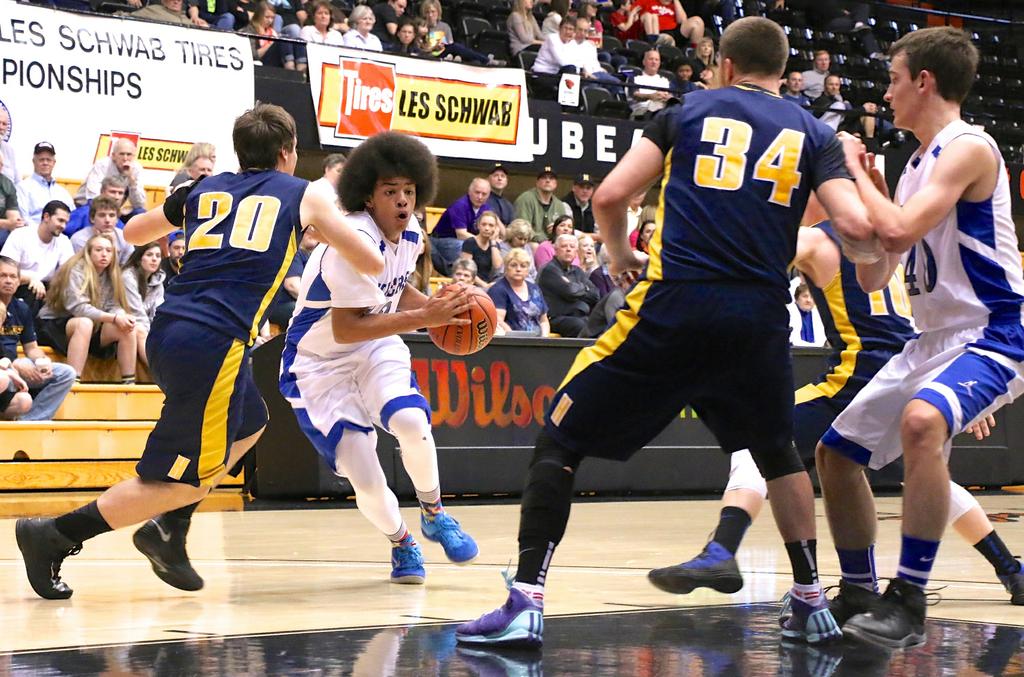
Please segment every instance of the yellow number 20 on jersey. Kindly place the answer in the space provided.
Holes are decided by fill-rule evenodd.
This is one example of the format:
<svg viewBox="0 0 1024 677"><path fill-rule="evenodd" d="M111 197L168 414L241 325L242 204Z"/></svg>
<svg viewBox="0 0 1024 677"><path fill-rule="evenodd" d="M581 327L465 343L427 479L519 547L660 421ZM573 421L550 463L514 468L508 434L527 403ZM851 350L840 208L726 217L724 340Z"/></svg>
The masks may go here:
<svg viewBox="0 0 1024 677"><path fill-rule="evenodd" d="M269 247L281 205L280 200L272 196L249 195L240 201L230 233L229 244L233 247L264 253ZM233 205L233 196L225 192L207 192L200 195L197 213L197 218L203 223L193 231L188 240L188 250L209 249L220 249L223 243L223 234L210 232L218 225L226 219L230 213Z"/></svg>
<svg viewBox="0 0 1024 677"><path fill-rule="evenodd" d="M696 185L706 188L731 191L739 190L743 184L753 130L748 123L730 118L708 117L704 122L701 137L702 142L715 144L712 155L698 155L694 167L694 181ZM753 179L770 182L774 187L768 201L786 207L790 206L793 192L800 184L802 176L798 169L803 150L804 132L783 128L754 165Z"/></svg>

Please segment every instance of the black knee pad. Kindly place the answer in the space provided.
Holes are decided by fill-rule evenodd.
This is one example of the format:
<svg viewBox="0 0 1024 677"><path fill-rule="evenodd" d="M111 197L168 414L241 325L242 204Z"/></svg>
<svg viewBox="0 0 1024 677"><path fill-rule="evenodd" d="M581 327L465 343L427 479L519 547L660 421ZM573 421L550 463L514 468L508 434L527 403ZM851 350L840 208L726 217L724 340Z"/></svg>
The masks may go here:
<svg viewBox="0 0 1024 677"><path fill-rule="evenodd" d="M763 448L757 449L751 448L750 452L760 472L767 482L787 475L806 471L804 463L793 443L781 448Z"/></svg>
<svg viewBox="0 0 1024 677"><path fill-rule="evenodd" d="M581 460L580 456L557 445L546 433L542 432L538 439L530 466L521 504L521 516L519 538L521 545L535 543L559 543L564 533L571 506L575 471Z"/></svg>
<svg viewBox="0 0 1024 677"><path fill-rule="evenodd" d="M530 463L531 470L540 463L556 465L560 468L566 467L571 468L570 474L575 472L582 460L581 456L561 446L550 437L546 430L542 430L537 439L534 454Z"/></svg>

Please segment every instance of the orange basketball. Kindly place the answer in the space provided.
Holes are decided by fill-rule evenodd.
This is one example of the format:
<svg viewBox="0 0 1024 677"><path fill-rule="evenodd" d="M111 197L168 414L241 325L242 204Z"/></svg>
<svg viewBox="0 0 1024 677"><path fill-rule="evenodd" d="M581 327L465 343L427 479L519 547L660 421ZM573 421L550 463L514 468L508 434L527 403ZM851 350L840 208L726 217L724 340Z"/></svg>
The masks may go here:
<svg viewBox="0 0 1024 677"><path fill-rule="evenodd" d="M429 328L428 332L431 339L436 346L447 353L455 355L467 355L477 352L486 346L494 335L497 327L497 317L494 303L485 291L477 287L467 287L471 307L460 315L458 319L468 319L471 323L463 325L447 325ZM437 292L443 296L456 285L450 285Z"/></svg>

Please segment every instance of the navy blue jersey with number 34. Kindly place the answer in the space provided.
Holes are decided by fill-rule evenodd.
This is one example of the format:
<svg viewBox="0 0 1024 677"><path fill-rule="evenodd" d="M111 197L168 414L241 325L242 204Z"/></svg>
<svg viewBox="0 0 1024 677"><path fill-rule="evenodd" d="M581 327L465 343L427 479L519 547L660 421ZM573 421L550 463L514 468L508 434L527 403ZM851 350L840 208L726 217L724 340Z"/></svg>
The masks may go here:
<svg viewBox="0 0 1024 677"><path fill-rule="evenodd" d="M795 104L767 90L746 84L721 89L687 94L684 105L667 109L653 120L643 134L665 153L665 171L657 213L657 228L651 240L647 279L655 280L749 283L777 287L782 300L788 292L788 267L795 254L797 230L811 190L833 178L848 178L842 148L831 129Z"/></svg>
<svg viewBox="0 0 1024 677"><path fill-rule="evenodd" d="M299 209L308 181L273 170L257 170L237 174L224 173L206 178L192 186L181 214L167 214L172 223L184 227L186 246L181 271L170 283L157 313L197 322L249 344L254 340L296 251L301 232Z"/></svg>

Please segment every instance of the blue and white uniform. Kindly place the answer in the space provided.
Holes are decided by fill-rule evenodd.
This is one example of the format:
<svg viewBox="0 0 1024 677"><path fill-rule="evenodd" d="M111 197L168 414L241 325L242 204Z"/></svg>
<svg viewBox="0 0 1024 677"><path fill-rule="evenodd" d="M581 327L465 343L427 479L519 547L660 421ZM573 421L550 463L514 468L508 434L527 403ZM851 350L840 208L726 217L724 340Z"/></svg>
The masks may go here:
<svg viewBox="0 0 1024 677"><path fill-rule="evenodd" d="M399 302L423 248L423 234L414 216L396 244L388 240L369 214L360 211L347 217L355 228L378 245L385 258L384 271L377 277L359 274L333 249L321 244L312 253L302 276L300 292L289 328L282 358L280 389L294 408L301 427L331 467L335 467L336 447L346 429L370 433L375 425L387 430L391 414L403 407L421 407L430 416L429 405L418 390L411 372L409 350L397 335L354 343L339 343L334 339L330 308L370 308L371 314L397 312Z"/></svg>
<svg viewBox="0 0 1024 677"><path fill-rule="evenodd" d="M928 147L920 150L908 163L897 187L896 202L903 205L927 183L944 148L961 136L970 135L984 140L998 159L997 182L992 197L977 203L961 199L945 218L904 255L905 280L917 328L922 332L882 369L841 414L823 438L823 442L858 462L879 469L902 454L899 414L912 399L926 400L942 412L948 424L947 456L952 436L1024 393L1024 331L1021 306L1024 301L1024 278L1010 207L1010 190L1004 162L992 138L960 120L945 126Z"/></svg>

